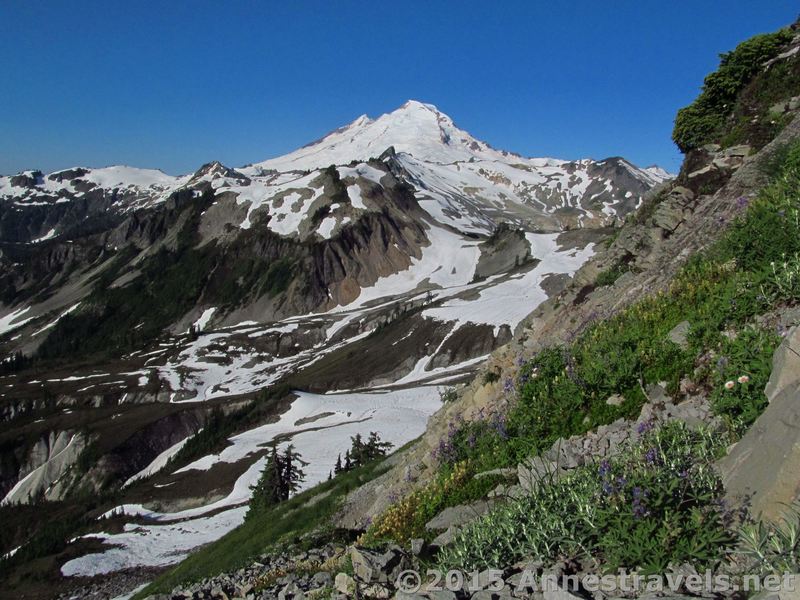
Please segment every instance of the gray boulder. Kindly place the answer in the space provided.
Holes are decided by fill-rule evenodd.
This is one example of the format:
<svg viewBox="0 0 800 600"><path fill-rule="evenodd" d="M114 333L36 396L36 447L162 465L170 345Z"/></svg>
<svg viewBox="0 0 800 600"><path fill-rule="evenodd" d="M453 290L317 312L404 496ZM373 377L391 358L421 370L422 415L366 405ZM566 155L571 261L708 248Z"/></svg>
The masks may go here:
<svg viewBox="0 0 800 600"><path fill-rule="evenodd" d="M345 573L339 573L335 576L334 586L337 591L348 596L351 596L355 594L356 586L355 580L349 575Z"/></svg>
<svg viewBox="0 0 800 600"><path fill-rule="evenodd" d="M746 496L752 496L751 510L754 514L773 521L782 518L787 506L797 498L800 485L800 401L800 385L796 382L783 388L772 400L770 404L745 435L719 464L728 498L735 502Z"/></svg>
<svg viewBox="0 0 800 600"><path fill-rule="evenodd" d="M442 548L452 544L458 531L459 530L455 527L452 526L440 534L431 541L431 546L438 548Z"/></svg>
<svg viewBox="0 0 800 600"><path fill-rule="evenodd" d="M800 380L800 327L793 327L773 355L773 362L772 373L765 389L765 394L770 402L789 385L796 385Z"/></svg>
<svg viewBox="0 0 800 600"><path fill-rule="evenodd" d="M675 326L667 335L668 339L683 349L688 349L688 335L690 328L690 323L687 321L682 321Z"/></svg>
<svg viewBox="0 0 800 600"><path fill-rule="evenodd" d="M408 567L408 561L402 550L397 546L390 546L385 552L381 553L357 547L351 548L350 555L356 580L366 583L394 583L401 572Z"/></svg>
<svg viewBox="0 0 800 600"><path fill-rule="evenodd" d="M492 502L481 500L469 505L459 505L445 509L425 525L426 529L430 531L445 530L454 526L461 526L475 519L488 511Z"/></svg>
<svg viewBox="0 0 800 600"><path fill-rule="evenodd" d="M537 490L540 481L555 480L559 479L565 470L554 461L540 456L528 458L518 465L518 477L521 488L526 492L531 492Z"/></svg>

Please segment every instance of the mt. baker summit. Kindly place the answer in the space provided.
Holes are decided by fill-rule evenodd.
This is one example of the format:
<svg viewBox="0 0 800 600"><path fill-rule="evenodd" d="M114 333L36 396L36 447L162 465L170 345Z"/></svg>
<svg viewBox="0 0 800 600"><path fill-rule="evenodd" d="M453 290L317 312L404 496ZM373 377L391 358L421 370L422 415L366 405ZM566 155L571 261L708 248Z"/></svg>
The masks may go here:
<svg viewBox="0 0 800 600"><path fill-rule="evenodd" d="M408 154L419 160L438 163L452 163L473 160L507 160L513 157L520 159L519 155L494 149L457 127L449 116L443 113L434 105L410 100L398 109L374 119L362 115L346 126L338 129L323 138L284 156L258 163L253 166L282 171L293 169L310 169L378 156L390 146L394 147L395 151ZM541 159L540 164L559 163L550 159Z"/></svg>

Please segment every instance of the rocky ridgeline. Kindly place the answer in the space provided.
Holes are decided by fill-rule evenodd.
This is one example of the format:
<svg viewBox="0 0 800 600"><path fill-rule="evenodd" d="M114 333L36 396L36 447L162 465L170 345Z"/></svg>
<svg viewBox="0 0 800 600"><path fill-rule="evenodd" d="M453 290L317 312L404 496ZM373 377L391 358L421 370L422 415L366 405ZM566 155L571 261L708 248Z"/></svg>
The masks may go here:
<svg viewBox="0 0 800 600"><path fill-rule="evenodd" d="M228 600L236 599L259 600L275 599L288 600L295 598L317 598L328 597L334 588L334 578L339 567L345 561L346 547L328 544L322 547L293 554L289 553L267 554L262 555L250 565L231 573L226 573L188 586L176 588L169 594L161 594L150 596L151 600L223 599Z"/></svg>

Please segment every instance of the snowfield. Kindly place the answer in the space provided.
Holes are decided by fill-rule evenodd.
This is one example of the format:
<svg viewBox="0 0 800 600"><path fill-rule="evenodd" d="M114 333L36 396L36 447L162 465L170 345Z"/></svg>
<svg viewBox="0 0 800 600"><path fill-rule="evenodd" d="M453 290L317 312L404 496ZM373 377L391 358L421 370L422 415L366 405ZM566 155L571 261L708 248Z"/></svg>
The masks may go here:
<svg viewBox="0 0 800 600"><path fill-rule="evenodd" d="M282 449L291 442L309 464L303 490L325 480L332 470L338 454L349 449L351 435L373 431L398 447L424 433L428 417L440 407L440 387L456 374L484 362L486 355L447 367L427 369L438 348L430 348L431 354L420 359L410 372L393 383L367 391L316 393L298 392L290 408L276 421L230 437L230 445L218 454L205 456L175 472L182 473L211 469L215 464L250 461L226 497L201 507L170 513L155 512L140 505L121 505L108 513L127 514L133 519L122 534L90 534L116 547L69 561L62 568L63 574L89 576L137 566L162 566L180 561L191 549L222 536L242 522L250 492L265 464L264 453L276 437ZM573 274L593 253L591 245L579 250L559 250L556 234L526 234L533 255L541 261L531 270L509 276L496 276L479 283L471 283L479 253L475 242L435 226L428 232L433 242L408 270L383 278L346 307L340 307L324 315L307 315L307 320L334 319L327 331L329 341L344 325L362 317L370 309L363 306L414 293L423 281L441 286L432 293L443 304L423 310L423 317L451 323L450 336L466 323L515 326L547 297L540 285L546 275L557 273ZM199 394L194 401L257 389L289 368L307 367L326 353L363 337L367 332L326 348L316 347L289 357L271 359L250 354L237 355L235 347L226 354L231 363L223 365L205 355L207 348L227 341L232 332L257 337L275 331L291 332L300 327L305 317L294 317L266 329L255 323L242 323L237 327L215 330L190 343L177 360L160 369L175 390L195 389ZM129 483L163 469L169 458L179 450L185 439L158 456L147 468L130 479ZM468 291L470 301L458 297ZM268 368L276 369L269 375L265 375ZM142 526L136 520L147 519Z"/></svg>
<svg viewBox="0 0 800 600"><path fill-rule="evenodd" d="M383 439L398 447L423 434L428 417L440 406L438 389L434 387L367 393L317 395L300 392L290 408L277 423L265 425L230 438L233 443L219 455L208 456L180 470L210 469L218 461L234 462L263 452L277 436L289 436L277 446L281 449L291 443L309 464L305 469L307 477L301 489L307 489L325 480L333 469L338 453L344 453L350 446L350 436L367 431L377 431ZM258 458L237 480L231 492L226 498L202 507L173 513L161 513L150 511L139 505L126 505L115 508L111 512L143 517L164 523L141 525L134 522L127 524L122 534L95 533L83 537L101 540L115 547L102 552L89 554L69 561L62 566L61 571L64 576L93 576L133 567L170 565L180 561L194 548L217 539L240 524L244 518L251 485L256 484L266 458Z"/></svg>

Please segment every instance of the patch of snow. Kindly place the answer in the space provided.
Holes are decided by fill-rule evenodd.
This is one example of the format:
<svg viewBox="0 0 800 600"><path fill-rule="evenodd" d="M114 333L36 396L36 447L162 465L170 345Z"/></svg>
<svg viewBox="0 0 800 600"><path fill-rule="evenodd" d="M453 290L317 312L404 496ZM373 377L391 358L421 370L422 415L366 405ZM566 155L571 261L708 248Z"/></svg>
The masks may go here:
<svg viewBox="0 0 800 600"><path fill-rule="evenodd" d="M43 236L35 239L30 242L33 243L37 243L45 241L53 238L56 236L56 232L55 228L52 228Z"/></svg>
<svg viewBox="0 0 800 600"><path fill-rule="evenodd" d="M212 307L205 310L201 315L193 324L193 325L197 331L204 331L206 326L212 317L216 310L216 307Z"/></svg>
<svg viewBox="0 0 800 600"><path fill-rule="evenodd" d="M61 319L72 312L80 306L81 302L78 302L72 306L67 309L62 313L55 319L37 331L32 334L32 336L36 336L49 329L55 326L58 322Z"/></svg>
<svg viewBox="0 0 800 600"><path fill-rule="evenodd" d="M460 323L488 324L496 326L509 325L512 329L548 297L540 284L548 274L572 274L594 254L593 244L579 250L560 250L557 243L558 234L537 234L529 233L525 235L531 247L531 255L541 261L534 268L522 275L511 276L505 280L481 290L477 299L465 300L455 298L444 303L440 306L426 309L422 314L426 317L442 321L456 321Z"/></svg>
<svg viewBox="0 0 800 600"><path fill-rule="evenodd" d="M0 335L2 335L19 327L36 317L28 317L21 320L17 320L23 315L29 312L30 307L24 307L16 310L0 318Z"/></svg>
<svg viewBox="0 0 800 600"><path fill-rule="evenodd" d="M328 239L330 238L332 233L336 226L337 222L336 217L330 215L324 218L318 227L317 231L323 238Z"/></svg>
<svg viewBox="0 0 800 600"><path fill-rule="evenodd" d="M362 198L361 193L361 188L356 183L347 187L347 194L350 200L353 207L359 209L366 210L367 207Z"/></svg>
<svg viewBox="0 0 800 600"><path fill-rule="evenodd" d="M88 554L68 561L61 568L61 574L68 577L77 576L95 576L135 567L157 567L175 564L184 559L193 549L216 540L242 523L246 512L246 507L240 507L211 516L184 522L162 525L150 525L126 524L122 533L114 534L103 533L89 534L83 537L87 539L95 539L115 546L102 552Z"/></svg>
<svg viewBox="0 0 800 600"><path fill-rule="evenodd" d="M171 458L179 452L192 436L188 436L162 452L145 468L131 477L124 483L123 488L140 479L148 477L158 472L166 466Z"/></svg>

